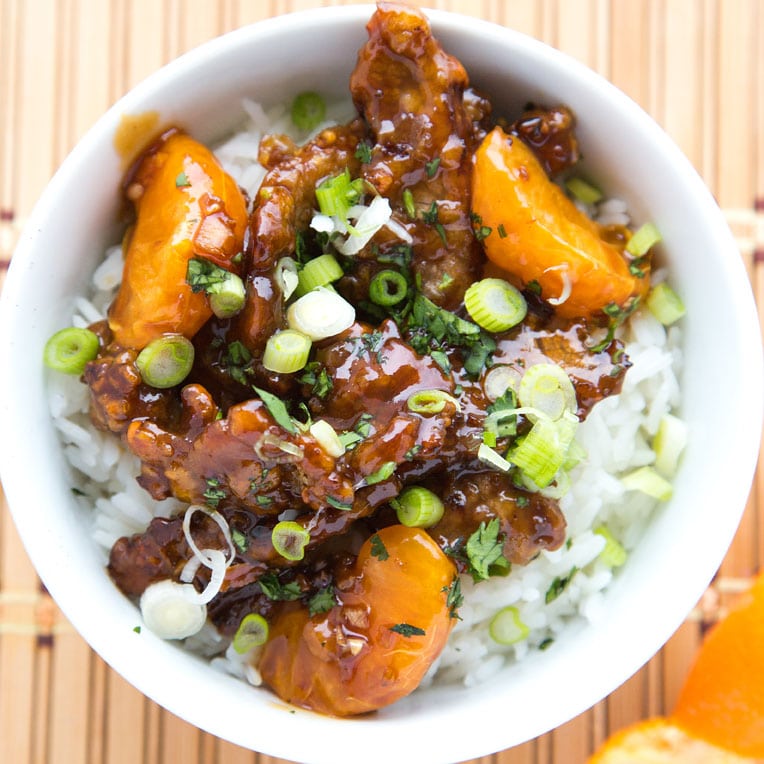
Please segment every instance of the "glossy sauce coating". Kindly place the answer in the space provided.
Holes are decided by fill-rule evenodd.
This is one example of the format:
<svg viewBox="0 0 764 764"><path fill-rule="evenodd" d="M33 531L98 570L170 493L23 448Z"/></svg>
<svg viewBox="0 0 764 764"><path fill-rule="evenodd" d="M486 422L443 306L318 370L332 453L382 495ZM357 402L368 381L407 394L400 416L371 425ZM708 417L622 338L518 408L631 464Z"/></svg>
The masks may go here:
<svg viewBox="0 0 764 764"><path fill-rule="evenodd" d="M304 608L287 606L272 621L270 635L257 664L265 682L288 702L337 716L365 713L381 708L407 695L417 687L429 666L444 646L453 622L447 604L447 592L454 579L456 568L424 531L396 525L381 530L363 545L353 568L337 583L338 604L326 613L310 617Z"/></svg>
<svg viewBox="0 0 764 764"><path fill-rule="evenodd" d="M202 257L227 270L235 270L233 260L242 250L248 214L244 195L206 147L181 132L171 130L142 155L126 184L126 194L135 204L136 222L124 241L125 263L121 286L109 313L109 323L116 343L126 348L142 349L148 342L166 333L179 333L191 339L212 314L207 298L202 292L194 293L186 281L188 262L194 256Z"/></svg>

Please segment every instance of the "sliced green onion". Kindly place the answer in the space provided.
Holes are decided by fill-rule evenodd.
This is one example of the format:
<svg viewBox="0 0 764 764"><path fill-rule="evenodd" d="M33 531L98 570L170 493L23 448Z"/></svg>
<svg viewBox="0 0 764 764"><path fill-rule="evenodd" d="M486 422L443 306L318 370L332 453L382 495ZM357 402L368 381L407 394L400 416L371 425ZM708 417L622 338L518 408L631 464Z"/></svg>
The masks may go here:
<svg viewBox="0 0 764 764"><path fill-rule="evenodd" d="M504 645L510 645L515 644L527 638L529 632L529 628L520 618L519 610L513 606L507 606L495 614L491 620L489 626L489 633L492 639L499 644Z"/></svg>
<svg viewBox="0 0 764 764"><path fill-rule="evenodd" d="M205 605L194 601L197 593L192 584L182 584L170 579L164 579L151 584L145 589L140 599L140 610L145 625L158 636L164 639L183 639L199 632L206 621L207 609Z"/></svg>
<svg viewBox="0 0 764 764"><path fill-rule="evenodd" d="M526 436L518 442L509 455L509 460L522 470L539 488L546 488L552 481L564 462L575 433L575 424L564 418L555 422L541 416L535 423Z"/></svg>
<svg viewBox="0 0 764 764"><path fill-rule="evenodd" d="M272 544L277 553L286 559L292 561L298 561L303 559L305 547L310 540L310 534L305 528L296 522L292 521L281 521L275 525L272 531Z"/></svg>
<svg viewBox="0 0 764 764"><path fill-rule="evenodd" d="M579 442L574 439L571 443L566 454L565 460L562 466L563 470L568 471L572 469L585 459L588 455L586 450Z"/></svg>
<svg viewBox="0 0 764 764"><path fill-rule="evenodd" d="M268 623L264 617L257 613L250 613L243 618L233 638L232 643L234 650L239 654L244 654L256 647L263 645L267 641L269 633L269 628Z"/></svg>
<svg viewBox="0 0 764 764"><path fill-rule="evenodd" d="M565 185L568 191L578 200L587 205L594 205L602 199L603 193L597 188L588 182L579 177L571 177L565 181Z"/></svg>
<svg viewBox="0 0 764 764"><path fill-rule="evenodd" d="M58 331L51 336L44 347L43 358L44 364L53 370L68 374L77 375L82 374L88 362L94 359L97 355L99 347L98 336L89 329L73 327L69 327Z"/></svg>
<svg viewBox="0 0 764 764"><path fill-rule="evenodd" d="M457 411L461 411L459 401L445 391L435 389L431 390L423 390L413 393L407 400L407 408L414 413L425 414L435 414L443 411L447 403L452 403L455 407Z"/></svg>
<svg viewBox="0 0 764 764"><path fill-rule="evenodd" d="M416 208L413 196L413 194L409 188L405 188L402 194L402 199L406 213L411 220L415 220L417 216Z"/></svg>
<svg viewBox="0 0 764 764"><path fill-rule="evenodd" d="M651 467L645 466L638 469L628 474L621 479L622 483L627 490L636 490L662 501L666 501L671 498L673 490L671 484Z"/></svg>
<svg viewBox="0 0 764 764"><path fill-rule="evenodd" d="M243 281L237 274L227 271L223 281L208 288L207 291L211 308L216 317L223 319L230 318L239 313L245 304L245 289Z"/></svg>
<svg viewBox="0 0 764 764"><path fill-rule="evenodd" d="M575 389L567 373L560 367L555 364L547 363L541 363L529 367L522 377L518 390L518 400L522 405L540 410L554 421L560 419L566 411L575 412L578 406ZM533 420L534 416L528 416Z"/></svg>
<svg viewBox="0 0 764 764"><path fill-rule="evenodd" d="M355 308L336 292L326 287L319 287L302 296L291 305L287 312L287 320L290 328L301 332L315 341L334 336L350 327L355 320Z"/></svg>
<svg viewBox="0 0 764 764"><path fill-rule="evenodd" d="M310 426L309 431L325 452L335 458L339 458L345 451L345 447L335 429L325 420L318 420Z"/></svg>
<svg viewBox="0 0 764 764"><path fill-rule="evenodd" d="M168 334L151 341L138 355L135 362L144 382L153 387L163 389L172 387L181 383L191 371L195 354L194 347L190 340L179 334Z"/></svg>
<svg viewBox="0 0 764 764"><path fill-rule="evenodd" d="M397 517L400 523L409 527L429 528L435 525L442 519L444 512L444 506L440 498L433 492L423 487L417 486L411 486L404 489L396 499L395 508Z"/></svg>
<svg viewBox="0 0 764 764"><path fill-rule="evenodd" d="M363 182L360 177L352 181L349 172L346 168L343 173L323 181L316 189L316 199L321 213L330 216L336 216L342 219L346 219L348 210L360 200L363 190Z"/></svg>
<svg viewBox="0 0 764 764"><path fill-rule="evenodd" d="M594 533L601 536L605 539L605 545L599 555L599 559L607 566L611 568L621 566L626 562L627 556L626 550L615 538L606 526L602 525L595 529Z"/></svg>
<svg viewBox="0 0 764 764"><path fill-rule="evenodd" d="M396 270L386 269L376 274L372 279L369 285L369 298L376 304L385 307L392 306L398 303L405 298L408 291L408 284L405 277Z"/></svg>
<svg viewBox="0 0 764 764"><path fill-rule="evenodd" d="M659 322L666 326L670 325L685 315L686 310L682 301L673 289L665 282L661 282L653 287L650 291L646 300L647 307Z"/></svg>
<svg viewBox="0 0 764 764"><path fill-rule="evenodd" d="M486 396L490 401L495 401L503 396L508 390L517 393L521 377L521 373L513 367L506 365L498 365L491 368L486 374L483 380L483 389Z"/></svg>
<svg viewBox="0 0 764 764"><path fill-rule="evenodd" d="M304 131L312 130L325 120L326 116L326 104L322 96L315 92L311 91L306 91L297 95L293 100L291 106L291 117L292 121L297 128Z"/></svg>
<svg viewBox="0 0 764 764"><path fill-rule="evenodd" d="M518 324L525 318L527 311L527 304L522 294L513 286L504 280L495 278L487 278L469 285L464 297L465 306L469 314L478 325L490 332L502 332Z"/></svg>
<svg viewBox="0 0 764 764"><path fill-rule="evenodd" d="M331 254L324 254L307 262L299 273L298 290L298 297L316 288L326 286L341 278L344 272L336 258Z"/></svg>
<svg viewBox="0 0 764 764"><path fill-rule="evenodd" d="M307 364L312 344L309 337L298 331L288 329L274 333L267 341L262 360L263 366L270 371L284 374L296 372L303 368Z"/></svg>
<svg viewBox="0 0 764 764"><path fill-rule="evenodd" d="M688 438L687 427L683 421L673 415L667 414L661 420L652 445L656 455L655 467L662 475L668 478L673 477L676 473L680 457L687 443Z"/></svg>
<svg viewBox="0 0 764 764"><path fill-rule="evenodd" d="M282 292L283 299L288 300L298 287L299 283L299 278L296 261L290 257L282 257L278 262L275 271L274 278Z"/></svg>
<svg viewBox="0 0 764 764"><path fill-rule="evenodd" d="M661 234L653 223L645 223L630 238L626 246L626 251L635 257L642 257L656 244L661 241Z"/></svg>
<svg viewBox="0 0 764 764"><path fill-rule="evenodd" d="M396 462L392 461L384 462L381 467L372 473L365 477L365 485L372 485L388 479L394 473L397 466Z"/></svg>
<svg viewBox="0 0 764 764"><path fill-rule="evenodd" d="M511 470L512 464L503 457L491 447L484 443L480 443L477 454L479 460L498 471L506 473Z"/></svg>

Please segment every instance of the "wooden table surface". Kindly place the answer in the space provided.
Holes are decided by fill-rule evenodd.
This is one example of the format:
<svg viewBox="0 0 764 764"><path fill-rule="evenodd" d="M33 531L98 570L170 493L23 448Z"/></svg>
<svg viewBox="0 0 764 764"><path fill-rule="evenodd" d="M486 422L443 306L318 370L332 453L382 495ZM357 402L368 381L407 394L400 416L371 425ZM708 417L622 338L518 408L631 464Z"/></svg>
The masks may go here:
<svg viewBox="0 0 764 764"><path fill-rule="evenodd" d="M492 20L540 39L576 57L611 80L644 107L664 127L696 166L722 206L737 240L760 306L764 297L764 0L440 0L429 5ZM83 133L118 97L162 64L212 37L263 18L304 8L341 3L299 0L0 0L0 285L20 229L50 176ZM0 493L0 763L113 764L271 764L280 760L243 750L192 727L150 702L113 673L73 630L41 586L22 549ZM609 733L635 720L670 710L693 654L705 629L764 562L764 471L760 466L741 527L710 590L670 641L638 674L588 712L532 742L479 760L484 764L580 764Z"/></svg>

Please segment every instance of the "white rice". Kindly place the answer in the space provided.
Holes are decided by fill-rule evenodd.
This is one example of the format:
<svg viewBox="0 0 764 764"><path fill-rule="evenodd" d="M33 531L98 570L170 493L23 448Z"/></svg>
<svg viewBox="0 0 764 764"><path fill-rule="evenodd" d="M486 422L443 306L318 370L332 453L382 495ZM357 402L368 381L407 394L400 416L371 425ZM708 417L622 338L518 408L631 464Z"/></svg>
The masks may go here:
<svg viewBox="0 0 764 764"><path fill-rule="evenodd" d="M462 576L464 601L448 644L424 682L475 684L495 674L508 661L520 660L530 651L542 647L577 622L594 621L602 616L602 595L615 573L598 558L606 541L593 530L604 524L628 551L637 545L659 502L641 493L625 490L619 476L656 460L650 444L663 417L678 407L680 394L678 379L682 364L680 329L666 330L648 311L640 310L619 331L633 365L626 375L621 395L600 402L578 429L577 440L588 455L571 473L571 489L560 501L567 520L567 541L560 550L540 553L528 566L514 566L510 575L474 584L469 576ZM83 509L92 516L92 537L106 555L116 539L142 531L154 516L169 516L184 506L174 499L156 502L134 480L141 466L113 435L95 430L88 416L88 389L76 379L58 374L49 377L49 407L66 455ZM249 125L216 149L222 163L253 198L266 171L255 162L258 143L265 132L289 132L289 121L284 108L266 112L254 102L246 102ZM94 273L92 295L75 299L73 325L85 326L104 317L122 273L122 247L114 245ZM254 684L260 684L259 674L210 627L185 641L186 647L211 658L213 665ZM488 623L500 609L512 605L529 629L527 638L511 646L500 646L489 637ZM600 222L626 224L629 220L623 201L608 200L596 210ZM546 604L546 593L556 578L568 576L574 567L577 571L560 595ZM350 117L347 103L330 110L329 119L341 123ZM666 274L659 272L654 277L660 281Z"/></svg>

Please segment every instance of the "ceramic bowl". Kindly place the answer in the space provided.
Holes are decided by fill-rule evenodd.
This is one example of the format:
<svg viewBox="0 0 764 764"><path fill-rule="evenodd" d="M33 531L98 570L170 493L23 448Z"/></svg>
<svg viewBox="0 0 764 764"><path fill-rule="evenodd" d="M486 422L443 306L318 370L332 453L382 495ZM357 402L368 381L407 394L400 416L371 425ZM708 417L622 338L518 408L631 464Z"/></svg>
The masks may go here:
<svg viewBox="0 0 764 764"><path fill-rule="evenodd" d="M455 762L507 748L555 728L602 699L642 666L667 640L701 595L724 556L741 516L754 468L761 427L761 346L750 288L734 241L714 200L686 158L651 119L620 91L579 63L531 38L485 22L433 10L428 16L445 48L463 61L473 83L489 93L501 109L516 110L526 102L565 103L575 111L587 170L611 195L626 199L636 220L653 220L664 236L660 254L686 304L682 412L691 434L672 498L653 519L643 540L605 594L606 619L563 635L551 648L503 670L478 688L440 687L423 690L375 715L347 721L288 708L268 692L248 686L145 631L136 636L137 610L111 583L70 490L57 437L48 414L41 353L48 336L68 322L74 295L83 291L104 247L118 239L119 184L124 166L113 140L125 118L156 110L162 123L185 126L198 139L212 143L224 137L241 117L243 97L274 105L307 88L343 98L373 6L328 8L274 18L221 37L172 62L126 95L96 123L59 169L38 203L15 252L2 297L0 367L3 484L18 530L43 581L73 626L112 667L147 696L191 723L242 746L287 759L316 764L396 761Z"/></svg>

